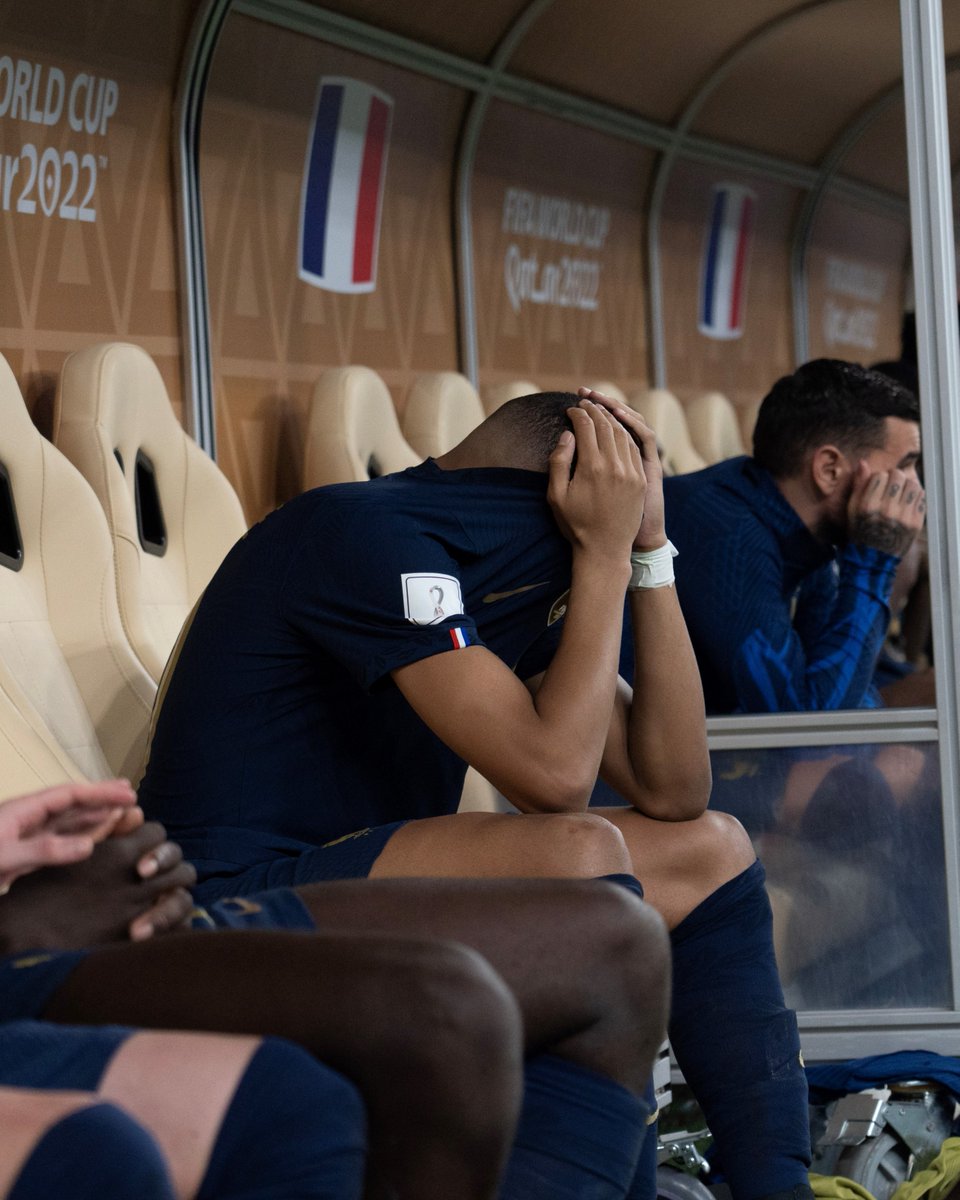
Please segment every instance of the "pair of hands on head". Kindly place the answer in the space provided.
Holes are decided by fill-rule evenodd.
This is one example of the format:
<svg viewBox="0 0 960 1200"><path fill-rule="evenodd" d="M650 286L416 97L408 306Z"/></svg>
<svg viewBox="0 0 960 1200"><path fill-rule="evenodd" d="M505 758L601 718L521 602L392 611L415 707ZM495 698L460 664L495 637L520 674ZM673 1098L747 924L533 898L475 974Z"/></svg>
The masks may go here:
<svg viewBox="0 0 960 1200"><path fill-rule="evenodd" d="M196 874L160 824L145 821L131 786L123 779L90 784L69 783L0 804L0 890L14 889L0 901L0 945L6 953L28 948L76 948L114 940L141 940L180 926L193 908L189 891Z"/></svg>
<svg viewBox="0 0 960 1200"><path fill-rule="evenodd" d="M548 499L561 530L574 547L625 564L631 551L652 550L665 544L662 471L654 433L639 414L597 391L579 388L580 404L567 411L575 432L563 434L549 461ZM576 469L571 477L574 452L577 456Z"/></svg>

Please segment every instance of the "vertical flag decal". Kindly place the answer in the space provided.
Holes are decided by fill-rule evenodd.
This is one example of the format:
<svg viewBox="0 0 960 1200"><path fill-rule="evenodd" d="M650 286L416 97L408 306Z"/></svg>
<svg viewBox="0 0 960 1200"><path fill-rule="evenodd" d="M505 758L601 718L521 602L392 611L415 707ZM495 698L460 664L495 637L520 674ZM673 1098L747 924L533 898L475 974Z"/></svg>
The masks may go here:
<svg viewBox="0 0 960 1200"><path fill-rule="evenodd" d="M301 207L299 277L305 281L328 290L346 293L373 291L376 285L377 254L384 179L393 106L392 98L359 80L325 76L320 82L307 150Z"/></svg>
<svg viewBox="0 0 960 1200"><path fill-rule="evenodd" d="M741 337L743 330L746 280L756 206L756 194L751 190L738 184L722 183L713 188L709 222L705 239L698 328L700 332L711 338L726 340Z"/></svg>

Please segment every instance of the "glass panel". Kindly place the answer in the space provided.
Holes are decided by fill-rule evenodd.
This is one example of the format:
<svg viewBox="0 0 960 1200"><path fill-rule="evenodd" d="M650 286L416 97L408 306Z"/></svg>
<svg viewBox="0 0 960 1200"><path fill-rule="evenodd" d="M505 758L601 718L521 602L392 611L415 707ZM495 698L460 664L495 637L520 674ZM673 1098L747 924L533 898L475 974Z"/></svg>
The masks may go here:
<svg viewBox="0 0 960 1200"><path fill-rule="evenodd" d="M788 1002L799 1010L939 1007L951 1005L949 947L940 787L936 744L904 744L721 751L713 752L714 790L710 806L732 813L744 823L766 868L774 914L777 955Z"/></svg>

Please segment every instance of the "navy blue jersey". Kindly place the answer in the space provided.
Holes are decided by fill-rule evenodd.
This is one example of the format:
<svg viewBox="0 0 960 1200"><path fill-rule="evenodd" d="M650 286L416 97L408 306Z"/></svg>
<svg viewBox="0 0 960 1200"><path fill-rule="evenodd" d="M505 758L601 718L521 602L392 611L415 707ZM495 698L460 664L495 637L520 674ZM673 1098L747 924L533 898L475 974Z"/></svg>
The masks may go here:
<svg viewBox="0 0 960 1200"><path fill-rule="evenodd" d="M547 474L509 469L442 470L430 459L419 467L371 481L330 486L305 493L264 519L234 547L208 587L185 638L160 710L140 799L149 814L163 821L204 874L222 873L329 841L361 828L456 811L466 766L416 716L390 678L390 671L434 654L484 644L524 679L545 669L554 653L570 577L570 552L546 502Z"/></svg>
<svg viewBox="0 0 960 1200"><path fill-rule="evenodd" d="M888 599L898 558L868 547L850 544L837 551L814 538L778 489L769 472L742 456L691 474L665 479L665 506L668 531L680 554L675 563L678 596L698 660L708 713L826 710L877 706L881 700L870 682L889 621Z"/></svg>

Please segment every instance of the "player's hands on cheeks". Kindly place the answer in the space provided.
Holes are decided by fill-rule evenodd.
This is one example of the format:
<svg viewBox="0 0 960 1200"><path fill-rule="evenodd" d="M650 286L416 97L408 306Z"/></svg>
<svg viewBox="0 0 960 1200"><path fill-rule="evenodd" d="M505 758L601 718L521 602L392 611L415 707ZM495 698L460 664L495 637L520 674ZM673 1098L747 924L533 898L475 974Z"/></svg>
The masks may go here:
<svg viewBox="0 0 960 1200"><path fill-rule="evenodd" d="M656 549L666 544L664 517L663 471L654 431L637 412L600 392L581 387L578 394L583 398L590 399L611 412L619 423L626 427L639 446L643 471L647 484L642 520L633 542L633 549L638 551Z"/></svg>
<svg viewBox="0 0 960 1200"><path fill-rule="evenodd" d="M111 834L123 816L135 803L135 794L127 780L113 780L96 783L66 783L10 800L0 805L0 893L4 893L17 878L39 868L76 862L89 857L97 843Z"/></svg>
<svg viewBox="0 0 960 1200"><path fill-rule="evenodd" d="M44 868L22 878L0 904L0 953L10 953L29 948L78 948L100 943L144 939L184 924L193 906L189 891L196 879L194 868L183 861L181 848L167 839L165 830L158 823L144 822L140 813L138 828L109 837L97 845L88 859L70 865Z"/></svg>
<svg viewBox="0 0 960 1200"><path fill-rule="evenodd" d="M915 476L898 469L873 473L862 459L854 472L853 484L848 503L848 537L850 542L869 546L898 557L905 554L923 525L925 517L925 493Z"/></svg>
<svg viewBox="0 0 960 1200"><path fill-rule="evenodd" d="M549 460L548 499L561 530L576 549L607 559L627 563L631 546L643 516L646 481L638 447L626 430L603 406L584 396L579 406L568 410L575 434L564 433ZM572 478L569 472L575 451L578 458Z"/></svg>

